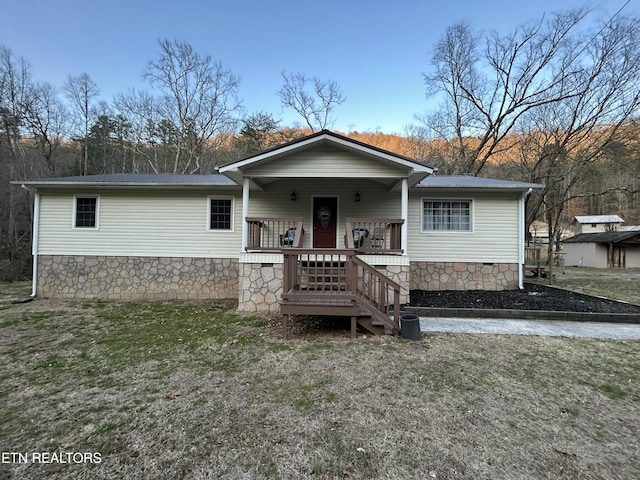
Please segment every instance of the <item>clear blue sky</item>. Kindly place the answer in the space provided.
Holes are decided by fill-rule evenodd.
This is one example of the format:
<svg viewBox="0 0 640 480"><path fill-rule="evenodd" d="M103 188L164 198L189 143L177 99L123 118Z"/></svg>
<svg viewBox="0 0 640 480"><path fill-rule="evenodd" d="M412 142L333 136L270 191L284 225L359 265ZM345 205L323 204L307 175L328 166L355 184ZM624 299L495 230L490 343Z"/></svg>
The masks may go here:
<svg viewBox="0 0 640 480"><path fill-rule="evenodd" d="M563 11L586 5L601 7L600 15L612 14L625 4L627 0L539 0L528 2L509 0L468 1L388 0L225 0L107 0L5 0L1 13L0 43L31 64L34 79L61 87L68 76L86 73L97 83L103 100L110 102L114 95L132 88L152 90L141 78L141 73L150 60L158 58L158 39L187 41L200 54L208 54L242 79L239 93L247 112L266 111L287 125L300 120L293 113L283 112L276 93L282 84L281 72L299 73L337 81L348 100L338 108L334 128L344 132L352 130L402 133L404 126L414 122L414 114L428 110L422 76L428 69L429 54L446 27L460 20L468 21L474 28L507 32L526 21L538 18L545 12ZM624 11L628 14L638 13L638 0L632 0Z"/></svg>

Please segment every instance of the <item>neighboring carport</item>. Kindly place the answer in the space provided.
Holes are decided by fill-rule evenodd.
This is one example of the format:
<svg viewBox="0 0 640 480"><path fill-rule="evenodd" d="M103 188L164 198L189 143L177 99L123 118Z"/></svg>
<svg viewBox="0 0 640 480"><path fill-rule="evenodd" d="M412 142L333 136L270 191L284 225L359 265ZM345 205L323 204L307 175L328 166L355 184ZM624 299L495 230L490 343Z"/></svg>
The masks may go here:
<svg viewBox="0 0 640 480"><path fill-rule="evenodd" d="M640 231L617 231L615 232L591 233L580 234L565 240L563 244L565 255L565 266L578 266L602 268L640 268Z"/></svg>

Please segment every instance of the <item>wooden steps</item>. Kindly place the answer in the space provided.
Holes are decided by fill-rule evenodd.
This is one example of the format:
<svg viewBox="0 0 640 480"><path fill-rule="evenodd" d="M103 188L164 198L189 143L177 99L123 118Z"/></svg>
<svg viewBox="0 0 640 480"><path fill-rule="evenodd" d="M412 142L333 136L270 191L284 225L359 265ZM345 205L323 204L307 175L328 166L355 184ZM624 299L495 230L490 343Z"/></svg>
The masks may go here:
<svg viewBox="0 0 640 480"><path fill-rule="evenodd" d="M285 258L281 312L283 316L283 335L286 339L288 318L298 315L349 317L351 321L351 335L356 336L356 326L359 324L368 331L376 335L399 334L399 304L400 286L381 272L357 257L353 251L341 250L326 251L294 249L283 252Z"/></svg>

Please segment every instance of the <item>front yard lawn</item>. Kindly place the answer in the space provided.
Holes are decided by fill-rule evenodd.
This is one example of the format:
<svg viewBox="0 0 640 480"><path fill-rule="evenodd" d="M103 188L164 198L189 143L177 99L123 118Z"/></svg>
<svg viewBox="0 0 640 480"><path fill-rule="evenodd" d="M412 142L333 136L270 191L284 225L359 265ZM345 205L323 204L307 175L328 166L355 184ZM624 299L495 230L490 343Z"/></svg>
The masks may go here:
<svg viewBox="0 0 640 480"><path fill-rule="evenodd" d="M234 304L209 302L70 302L44 300L12 305L8 284L1 286L0 302L0 442L3 455L0 478L39 479L97 478L360 479L384 478L421 479L538 479L547 478L634 479L640 470L640 342L517 336L431 334L416 342L395 338L349 337L347 320L343 330L302 329L285 343L280 338L280 327L266 320L234 315ZM75 462L83 457L66 454L90 453L89 461ZM49 453L47 463L33 453Z"/></svg>

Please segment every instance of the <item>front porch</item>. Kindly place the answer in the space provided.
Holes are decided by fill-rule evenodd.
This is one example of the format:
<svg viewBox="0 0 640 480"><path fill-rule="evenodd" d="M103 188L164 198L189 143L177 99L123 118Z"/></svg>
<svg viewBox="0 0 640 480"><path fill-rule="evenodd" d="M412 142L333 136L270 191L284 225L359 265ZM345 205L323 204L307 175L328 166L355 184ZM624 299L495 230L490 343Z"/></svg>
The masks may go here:
<svg viewBox="0 0 640 480"><path fill-rule="evenodd" d="M239 310L283 315L283 334L286 338L288 320L298 315L341 316L350 318L353 335L358 324L374 334L399 334L399 305L408 302L410 264L402 248L402 219L346 218L339 230L351 234L343 234L341 239L346 248L323 249L303 248L303 242L308 228L301 217L247 217L248 243L240 261L240 277Z"/></svg>
<svg viewBox="0 0 640 480"><path fill-rule="evenodd" d="M387 254L398 255L403 253L402 242L402 227L404 223L403 219L350 218L345 219L343 228L338 228L336 235L343 231L342 239L344 248L362 254ZM303 248L303 243L306 231L303 218L293 217L294 218L246 217L248 237L245 252L276 252L293 248ZM337 238L335 244L341 243Z"/></svg>
<svg viewBox="0 0 640 480"><path fill-rule="evenodd" d="M359 322L366 327L364 319L365 311L373 323L371 329L384 332L384 324L391 333L397 333L397 319L393 320L391 313L399 310L390 306L408 301L410 273L408 249L409 189L434 172L434 168L409 158L325 130L220 167L218 171L242 186L242 213L235 228L242 228L240 263L239 311L291 315L346 315L352 319L352 326ZM370 284L378 285L375 295L367 290Z"/></svg>

